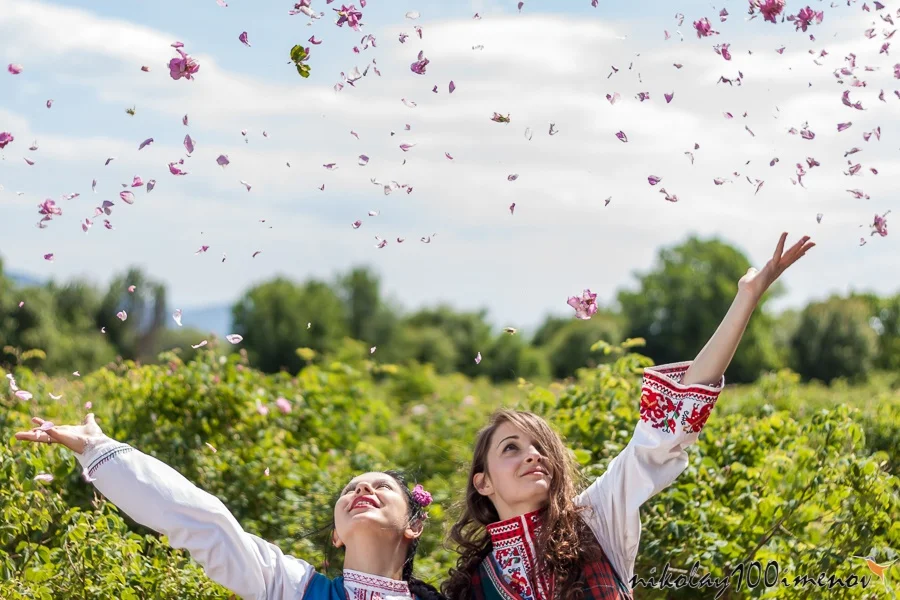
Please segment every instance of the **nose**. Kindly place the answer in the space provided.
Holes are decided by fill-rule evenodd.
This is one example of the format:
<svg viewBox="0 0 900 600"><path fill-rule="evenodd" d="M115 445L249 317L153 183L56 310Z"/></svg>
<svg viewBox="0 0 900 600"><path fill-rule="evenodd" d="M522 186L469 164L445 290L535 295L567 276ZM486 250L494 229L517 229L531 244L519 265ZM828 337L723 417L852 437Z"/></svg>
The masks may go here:
<svg viewBox="0 0 900 600"><path fill-rule="evenodd" d="M355 491L356 495L361 495L370 494L374 493L373 489L369 483L364 481L358 483Z"/></svg>
<svg viewBox="0 0 900 600"><path fill-rule="evenodd" d="M528 455L526 457L525 461L528 463L534 463L532 462L542 463L543 457L539 451L534 446L530 446Z"/></svg>

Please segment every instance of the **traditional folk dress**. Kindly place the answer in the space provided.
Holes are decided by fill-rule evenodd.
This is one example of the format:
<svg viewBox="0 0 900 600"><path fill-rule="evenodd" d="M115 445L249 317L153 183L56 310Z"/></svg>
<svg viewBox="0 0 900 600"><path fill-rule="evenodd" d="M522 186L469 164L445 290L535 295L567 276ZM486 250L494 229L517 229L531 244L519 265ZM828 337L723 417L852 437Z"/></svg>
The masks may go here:
<svg viewBox="0 0 900 600"><path fill-rule="evenodd" d="M583 568L584 600L630 600L632 595L630 586L641 533L640 506L672 483L687 468L688 458L685 448L696 441L724 385L724 377L714 385L685 384L681 382L691 363L684 362L646 368L643 377L640 407L640 419L628 444L610 463L606 471L573 501L576 505L587 507L579 513L597 538L602 551L600 558ZM553 600L555 581L539 572L535 545L541 525L540 510L488 525L486 529L491 537L492 549L472 578L473 593L475 600Z"/></svg>
<svg viewBox="0 0 900 600"><path fill-rule="evenodd" d="M348 569L343 569L343 576L331 579L316 571L308 562L282 553L278 547L244 531L234 517L219 499L195 486L168 465L123 443L104 436L76 456L99 491L135 521L167 536L171 547L187 550L195 561L201 565L209 577L244 599L261 600L414 600L406 581L391 579Z"/></svg>

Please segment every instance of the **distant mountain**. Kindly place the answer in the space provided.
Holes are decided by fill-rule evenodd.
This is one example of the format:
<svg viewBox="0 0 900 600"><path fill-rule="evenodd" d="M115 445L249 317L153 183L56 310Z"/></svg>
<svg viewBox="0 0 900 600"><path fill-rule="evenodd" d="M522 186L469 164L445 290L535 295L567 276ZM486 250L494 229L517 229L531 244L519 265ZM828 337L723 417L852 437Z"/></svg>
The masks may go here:
<svg viewBox="0 0 900 600"><path fill-rule="evenodd" d="M44 284L44 281L40 280L33 276L24 273L13 271L8 271L3 274L16 285L20 287L35 286L40 286Z"/></svg>
<svg viewBox="0 0 900 600"><path fill-rule="evenodd" d="M190 308L182 308L182 322L183 326L197 329L201 331L214 333L221 338L232 332L232 314L230 305L219 305ZM178 328L173 318L167 321L169 328ZM174 307L168 313L174 312Z"/></svg>

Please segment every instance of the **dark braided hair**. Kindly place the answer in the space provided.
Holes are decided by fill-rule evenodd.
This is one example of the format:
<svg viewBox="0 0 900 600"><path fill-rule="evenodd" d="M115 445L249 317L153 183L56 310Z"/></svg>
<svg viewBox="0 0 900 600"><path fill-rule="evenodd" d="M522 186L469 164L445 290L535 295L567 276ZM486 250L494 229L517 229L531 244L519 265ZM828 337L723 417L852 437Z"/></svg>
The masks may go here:
<svg viewBox="0 0 900 600"><path fill-rule="evenodd" d="M402 573L402 577L408 584L410 591L421 600L447 600L434 586L413 577L414 561L418 546L419 538L415 538L410 544L408 550ZM383 472L393 478L400 484L400 488L404 491L409 509L408 518L411 523L420 520L427 519L427 514L424 508L413 498L412 491L408 488L405 475L401 471L389 470Z"/></svg>

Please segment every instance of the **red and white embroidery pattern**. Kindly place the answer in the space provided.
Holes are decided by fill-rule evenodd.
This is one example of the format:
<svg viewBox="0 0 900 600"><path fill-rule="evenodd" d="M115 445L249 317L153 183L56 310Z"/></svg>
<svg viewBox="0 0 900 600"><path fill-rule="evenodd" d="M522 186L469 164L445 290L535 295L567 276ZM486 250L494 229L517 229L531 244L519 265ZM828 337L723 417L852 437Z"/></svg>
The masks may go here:
<svg viewBox="0 0 900 600"><path fill-rule="evenodd" d="M386 600L390 598L397 598L410 599L411 595L406 581L390 579L344 568L343 572L344 586L348 593L348 600Z"/></svg>
<svg viewBox="0 0 900 600"><path fill-rule="evenodd" d="M552 597L552 577L536 574L536 540L540 530L539 510L489 525L485 527L492 540L492 554L500 568L507 584L525 600L546 600Z"/></svg>
<svg viewBox="0 0 900 600"><path fill-rule="evenodd" d="M699 433L709 417L724 384L724 377L715 385L706 385L694 384L686 386L680 383L691 363L683 362L645 369L643 378L640 407L640 416L642 421L649 423L652 427L673 435Z"/></svg>

